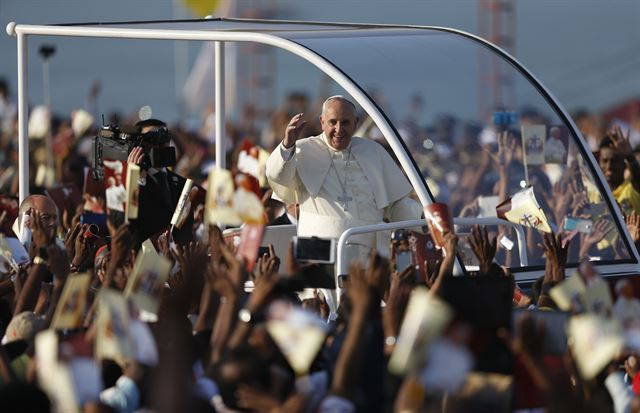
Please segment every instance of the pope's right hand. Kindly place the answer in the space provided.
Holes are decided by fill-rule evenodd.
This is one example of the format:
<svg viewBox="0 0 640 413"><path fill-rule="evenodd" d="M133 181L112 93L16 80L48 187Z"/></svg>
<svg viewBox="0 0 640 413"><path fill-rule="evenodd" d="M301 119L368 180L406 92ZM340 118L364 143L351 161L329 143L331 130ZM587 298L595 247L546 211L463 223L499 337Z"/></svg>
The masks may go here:
<svg viewBox="0 0 640 413"><path fill-rule="evenodd" d="M296 141L300 138L300 133L306 123L303 119L303 113L299 113L292 118L287 126L285 130L285 136L283 142L284 148L290 148L295 145Z"/></svg>

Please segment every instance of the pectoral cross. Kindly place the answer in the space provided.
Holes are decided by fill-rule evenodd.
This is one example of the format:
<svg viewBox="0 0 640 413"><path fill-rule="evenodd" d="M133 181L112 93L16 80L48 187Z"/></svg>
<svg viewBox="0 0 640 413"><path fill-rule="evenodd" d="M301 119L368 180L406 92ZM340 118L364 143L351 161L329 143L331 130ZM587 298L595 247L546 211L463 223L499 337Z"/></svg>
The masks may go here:
<svg viewBox="0 0 640 413"><path fill-rule="evenodd" d="M338 198L337 198L340 203L342 203L343 209L345 211L347 210L348 206L348 202L353 200L353 198L349 196L345 193L343 193L342 196L338 196Z"/></svg>

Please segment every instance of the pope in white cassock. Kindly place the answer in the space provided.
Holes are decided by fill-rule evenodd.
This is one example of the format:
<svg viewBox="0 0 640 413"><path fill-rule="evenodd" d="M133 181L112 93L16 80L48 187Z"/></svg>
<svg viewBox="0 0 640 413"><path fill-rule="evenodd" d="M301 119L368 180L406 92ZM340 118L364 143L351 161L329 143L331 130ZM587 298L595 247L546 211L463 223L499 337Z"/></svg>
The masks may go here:
<svg viewBox="0 0 640 413"><path fill-rule="evenodd" d="M324 102L320 118L323 134L301 140L299 134L305 123L301 113L293 117L286 128L284 140L271 154L267 161L266 174L274 193L286 203L300 203L300 213L297 235L308 237L339 238L343 231L352 227L380 223L386 218L390 221L418 219L422 211L420 204L408 197L412 189L408 181L392 158L382 146L373 140L353 136L357 126L356 109L354 104L342 96L332 96ZM377 247L376 233L352 237L350 242L363 247L357 253L361 258L367 255L372 247Z"/></svg>

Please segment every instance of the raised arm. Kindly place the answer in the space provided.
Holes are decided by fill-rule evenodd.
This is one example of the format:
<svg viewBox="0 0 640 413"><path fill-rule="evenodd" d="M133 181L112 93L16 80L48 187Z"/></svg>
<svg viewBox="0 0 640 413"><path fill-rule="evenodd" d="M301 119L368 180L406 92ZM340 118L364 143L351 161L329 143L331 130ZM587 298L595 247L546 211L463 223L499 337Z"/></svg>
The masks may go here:
<svg viewBox="0 0 640 413"><path fill-rule="evenodd" d="M499 186L498 195L500 202L506 200L509 195L508 192L508 181L509 183L508 174L510 165L515 155L516 141L514 137L507 130L498 135L498 153L496 154L489 153L493 161L499 172Z"/></svg>
<svg viewBox="0 0 640 413"><path fill-rule="evenodd" d="M33 242L38 251L38 255L34 259L26 281L17 300L16 306L14 310L14 314L18 314L23 311L33 311L40 293L41 285L44 278L48 271L48 263L45 251L54 242L55 236L55 230L45 225L42 221L41 214L34 211L32 218Z"/></svg>
<svg viewBox="0 0 640 413"><path fill-rule="evenodd" d="M365 336L364 332L370 307L373 303L373 291L366 279L364 271L356 264L352 264L349 271L349 282L347 290L351 304L351 310L348 323L346 336L336 362L331 390L331 394L353 401L359 378L362 374L361 369L365 352L363 348Z"/></svg>
<svg viewBox="0 0 640 413"><path fill-rule="evenodd" d="M208 273L208 285L212 288L220 295L221 299L211 337L211 362L215 362L219 359L227 345L229 338L233 332L238 318L238 311L240 308L240 300L244 283L246 279L246 272L242 263L234 257L232 252L225 246L221 243L220 250L227 266L213 264L212 272ZM245 320L248 322L252 320Z"/></svg>
<svg viewBox="0 0 640 413"><path fill-rule="evenodd" d="M445 278L452 276L456 257L456 250L459 239L453 232L446 232L444 235L444 243L443 248L445 255L442 261L436 265L434 270L437 274L435 279L431 283L429 293L437 296Z"/></svg>
<svg viewBox="0 0 640 413"><path fill-rule="evenodd" d="M542 286L542 290L537 305L540 307L545 307L556 308L549 295L549 290L554 286L565 279L565 269L567 261L568 249L568 242L563 245L561 235L549 234L543 234L543 244L541 245L546 259L545 268L545 272Z"/></svg>
<svg viewBox="0 0 640 413"><path fill-rule="evenodd" d="M488 274L496 254L497 248L497 236L490 240L486 226L481 226L477 225L472 227L471 234L468 238L468 240L474 253L480 262L480 273L484 275Z"/></svg>
<svg viewBox="0 0 640 413"><path fill-rule="evenodd" d="M278 282L279 259L276 255L272 245L270 245L268 254L259 258L257 265L258 269L256 277L254 290L244 307L244 314L253 316L262 312ZM237 325L230 338L227 346L232 349L236 348L246 341L253 327L252 319L247 322L246 319Z"/></svg>
<svg viewBox="0 0 640 413"><path fill-rule="evenodd" d="M69 260L66 251L54 244L48 248L49 264L50 269L54 276L53 281L53 288L48 309L46 314L45 323L46 328L50 326L55 310L60 298L64 285L69 274L70 268Z"/></svg>
<svg viewBox="0 0 640 413"><path fill-rule="evenodd" d="M266 175L276 193L278 193L278 187L272 184L275 183L284 186L292 186L295 184L296 172L295 163L290 161L293 157L295 153L295 142L299 139L302 128L306 122L302 120L302 112L292 118L285 131L285 136L282 142L272 152L267 161L266 168Z"/></svg>
<svg viewBox="0 0 640 413"><path fill-rule="evenodd" d="M621 128L618 126L608 135L611 137L613 144L620 155L624 157L625 162L631 174L631 181L634 189L638 192L640 192L640 165L636 159L629 141L629 131L625 136L622 132Z"/></svg>

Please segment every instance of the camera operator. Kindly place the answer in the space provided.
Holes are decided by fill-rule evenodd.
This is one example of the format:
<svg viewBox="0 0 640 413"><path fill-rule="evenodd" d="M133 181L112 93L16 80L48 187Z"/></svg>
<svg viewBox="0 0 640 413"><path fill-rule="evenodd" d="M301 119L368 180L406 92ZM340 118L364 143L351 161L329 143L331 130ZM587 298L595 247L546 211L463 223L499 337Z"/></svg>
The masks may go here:
<svg viewBox="0 0 640 413"><path fill-rule="evenodd" d="M139 215L137 220L131 224L134 232L134 245L139 246L144 240L157 234L168 227L173 213L179 200L180 195L186 180L182 177L163 167L148 166L150 162L145 162L145 153L154 147L163 148L169 147L169 141L159 144L150 143L143 138L142 145L134 147L129 154L127 162L141 166L139 193ZM156 119L141 120L136 125L142 134L152 132L167 131L166 123ZM175 242L181 245L188 243L192 238L191 230L193 219L191 215L181 229L174 229L173 234Z"/></svg>

